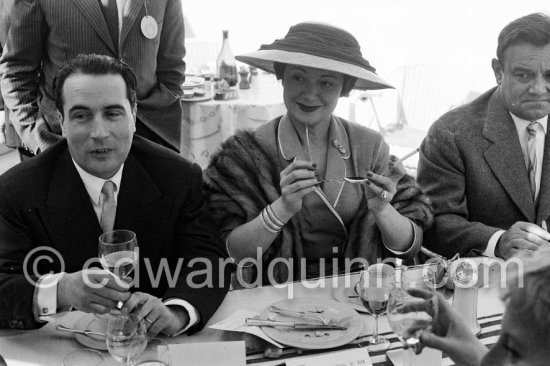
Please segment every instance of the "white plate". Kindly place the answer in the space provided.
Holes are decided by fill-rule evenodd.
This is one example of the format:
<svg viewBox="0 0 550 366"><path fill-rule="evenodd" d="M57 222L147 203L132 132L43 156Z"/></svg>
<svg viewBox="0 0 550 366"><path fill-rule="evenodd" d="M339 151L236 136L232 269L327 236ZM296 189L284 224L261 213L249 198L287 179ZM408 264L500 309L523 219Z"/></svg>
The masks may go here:
<svg viewBox="0 0 550 366"><path fill-rule="evenodd" d="M363 326L363 322L358 313L346 304L340 303L329 299L304 297L304 298L287 299L271 304L281 308L299 311L305 311L313 309L323 311L320 315L334 321L339 321L346 319L342 324L348 328L344 330L298 330L286 327L261 327L265 334L274 340L283 344L304 349L325 349L337 347L349 343L361 334ZM260 316L261 319L266 319L287 321L292 320L296 322L297 318L284 316L271 312L267 309L263 310Z"/></svg>
<svg viewBox="0 0 550 366"><path fill-rule="evenodd" d="M185 81L182 85L183 90L184 89L191 89L197 87L198 87L204 84L204 78L195 76L186 76Z"/></svg>
<svg viewBox="0 0 550 366"><path fill-rule="evenodd" d="M106 321L97 317L93 314L89 313L85 313L78 321L73 328L80 330L88 330L96 332L105 333L106 329ZM87 347L100 350L107 350L106 342L104 337L93 335L75 334L75 339L80 343Z"/></svg>
<svg viewBox="0 0 550 366"><path fill-rule="evenodd" d="M184 102L198 102L203 101L210 100L212 97L208 95L203 95L205 96L195 96L191 98L183 98L182 96L181 101Z"/></svg>

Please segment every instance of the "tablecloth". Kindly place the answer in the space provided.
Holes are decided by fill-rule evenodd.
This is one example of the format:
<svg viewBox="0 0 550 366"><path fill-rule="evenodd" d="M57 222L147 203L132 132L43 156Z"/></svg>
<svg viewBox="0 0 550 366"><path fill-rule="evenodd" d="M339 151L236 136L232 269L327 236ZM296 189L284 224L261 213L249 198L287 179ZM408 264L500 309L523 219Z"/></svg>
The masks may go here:
<svg viewBox="0 0 550 366"><path fill-rule="evenodd" d="M275 76L270 74L261 74L253 78L251 89L238 90L238 98L227 100L211 100L197 102L182 100L184 115L183 119L181 153L204 168L206 168L213 153L220 147L221 143L240 129L254 129L266 122L285 113L286 109L283 100L281 83L277 82Z"/></svg>

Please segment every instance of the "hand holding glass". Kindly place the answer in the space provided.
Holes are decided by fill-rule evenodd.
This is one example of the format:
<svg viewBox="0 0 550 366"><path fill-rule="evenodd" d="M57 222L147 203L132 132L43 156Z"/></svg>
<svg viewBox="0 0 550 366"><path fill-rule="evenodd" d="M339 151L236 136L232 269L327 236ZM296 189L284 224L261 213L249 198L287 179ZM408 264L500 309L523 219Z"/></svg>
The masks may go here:
<svg viewBox="0 0 550 366"><path fill-rule="evenodd" d="M129 230L113 230L115 231L105 232L99 237L98 254L102 267L120 279L125 279L133 271L138 260L136 234ZM116 306L119 310L123 305L120 301Z"/></svg>
<svg viewBox="0 0 550 366"><path fill-rule="evenodd" d="M420 266L406 268L402 271L398 285L391 291L389 296L387 313L389 322L392 329L409 350L408 362L409 366L414 364L414 349L419 342L419 337L422 332L430 329L433 325L433 318L434 312L432 299L423 299L411 295L408 290L418 288L430 291L435 293L435 273L431 267Z"/></svg>

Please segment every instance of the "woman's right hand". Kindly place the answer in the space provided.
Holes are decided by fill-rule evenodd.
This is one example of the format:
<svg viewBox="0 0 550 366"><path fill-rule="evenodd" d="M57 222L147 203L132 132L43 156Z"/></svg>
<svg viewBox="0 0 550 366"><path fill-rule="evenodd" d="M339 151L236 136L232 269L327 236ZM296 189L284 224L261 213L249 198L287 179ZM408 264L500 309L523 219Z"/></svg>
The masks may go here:
<svg viewBox="0 0 550 366"><path fill-rule="evenodd" d="M301 210L303 197L315 190L319 183L318 176L316 172L316 168L315 163L309 161L295 160L281 172L280 177L281 197L280 197L282 209L286 211L283 215L291 217Z"/></svg>

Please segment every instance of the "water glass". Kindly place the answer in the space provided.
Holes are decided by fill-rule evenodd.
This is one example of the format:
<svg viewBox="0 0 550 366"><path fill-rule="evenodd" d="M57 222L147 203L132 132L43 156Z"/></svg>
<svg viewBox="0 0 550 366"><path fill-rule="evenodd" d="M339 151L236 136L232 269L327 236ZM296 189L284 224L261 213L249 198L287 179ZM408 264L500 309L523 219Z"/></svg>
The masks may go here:
<svg viewBox="0 0 550 366"><path fill-rule="evenodd" d="M112 317L108 320L106 334L106 343L110 354L118 361L124 364L131 366L135 365L135 361L142 353L145 349L147 344L147 333L146 326L143 320L138 317L134 314L122 314Z"/></svg>

